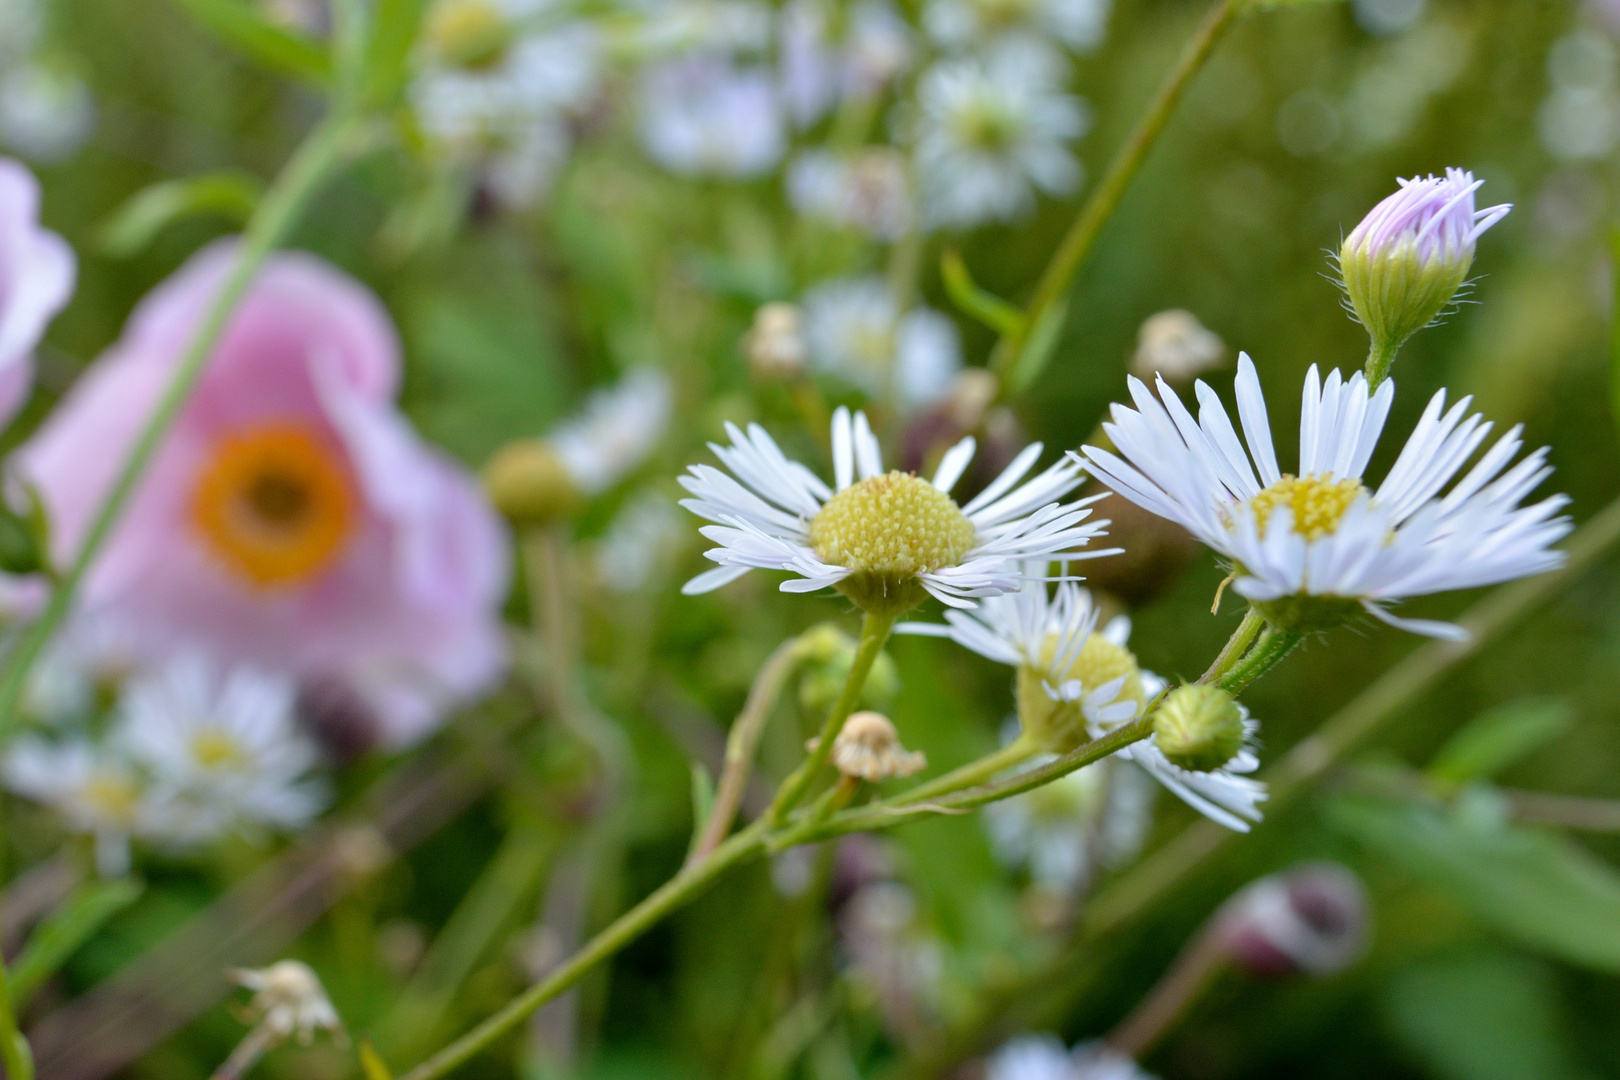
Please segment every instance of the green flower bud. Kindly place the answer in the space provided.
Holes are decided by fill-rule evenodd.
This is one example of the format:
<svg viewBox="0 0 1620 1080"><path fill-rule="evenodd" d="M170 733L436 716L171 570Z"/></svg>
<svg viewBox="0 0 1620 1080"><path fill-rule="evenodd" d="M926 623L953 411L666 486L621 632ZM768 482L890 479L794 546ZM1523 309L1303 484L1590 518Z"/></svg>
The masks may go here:
<svg viewBox="0 0 1620 1080"><path fill-rule="evenodd" d="M584 500L561 457L549 443L538 439L512 441L496 451L483 470L484 487L495 507L510 520L518 524L543 524L572 515Z"/></svg>
<svg viewBox="0 0 1620 1080"><path fill-rule="evenodd" d="M1185 685L1175 689L1164 699L1154 717L1154 738L1157 745L1171 763L1183 769L1206 772L1220 768L1238 754L1244 743L1244 710L1232 697L1217 687L1205 685Z"/></svg>

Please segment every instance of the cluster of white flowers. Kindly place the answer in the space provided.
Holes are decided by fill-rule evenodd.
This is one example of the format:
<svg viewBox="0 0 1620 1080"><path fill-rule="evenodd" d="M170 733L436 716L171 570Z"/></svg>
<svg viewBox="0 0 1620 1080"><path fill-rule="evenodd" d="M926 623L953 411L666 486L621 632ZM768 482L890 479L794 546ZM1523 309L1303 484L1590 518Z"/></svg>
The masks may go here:
<svg viewBox="0 0 1620 1080"><path fill-rule="evenodd" d="M241 829L295 830L312 820L326 802L325 784L310 775L317 763L316 746L298 729L294 684L288 679L243 667L224 670L199 654L181 654L155 673L133 676L125 684L103 732L83 722L45 735L27 735L13 742L3 761L3 780L11 790L55 809L69 829L93 837L99 873L117 877L130 867L130 839L139 837L170 848L192 847Z"/></svg>

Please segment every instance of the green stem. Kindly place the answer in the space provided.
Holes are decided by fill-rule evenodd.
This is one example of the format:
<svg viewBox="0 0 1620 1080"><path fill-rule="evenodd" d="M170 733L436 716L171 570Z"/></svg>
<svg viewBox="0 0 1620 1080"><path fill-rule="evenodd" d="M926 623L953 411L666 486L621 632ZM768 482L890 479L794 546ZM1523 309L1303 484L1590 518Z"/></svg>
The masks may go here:
<svg viewBox="0 0 1620 1080"><path fill-rule="evenodd" d="M159 403L146 422L107 495L103 499L72 562L54 586L44 612L28 628L0 672L0 737L15 724L16 712L29 671L54 632L67 615L79 586L130 500L151 461L204 373L211 353L260 267L286 236L313 195L356 146L361 129L361 118L341 113L329 115L305 139L256 210L245 231L233 267L181 359Z"/></svg>
<svg viewBox="0 0 1620 1080"><path fill-rule="evenodd" d="M1369 386L1369 391L1376 390L1388 375L1400 348L1401 342L1381 342L1375 339L1372 343L1364 370Z"/></svg>
<svg viewBox="0 0 1620 1080"><path fill-rule="evenodd" d="M824 724L814 748L807 759L784 783L764 819L773 828L781 822L786 814L798 803L828 760L835 740L858 702L873 664L886 642L896 620L896 615L867 612L865 616L854 660L839 698Z"/></svg>
<svg viewBox="0 0 1620 1080"><path fill-rule="evenodd" d="M1302 635L1284 633L1268 626L1259 635L1251 649L1216 680L1216 685L1221 689L1235 696L1286 657L1303 639Z"/></svg>
<svg viewBox="0 0 1620 1080"><path fill-rule="evenodd" d="M762 819L725 842L706 860L683 868L677 875L605 929L546 977L466 1034L400 1078L404 1080L435 1080L461 1065L547 1003L569 989L597 965L612 956L674 910L693 898L725 870L762 852L766 828Z"/></svg>
<svg viewBox="0 0 1620 1080"><path fill-rule="evenodd" d="M1201 677L1197 680L1199 684L1208 684L1216 682L1227 675L1240 660L1265 624L1264 617L1251 606L1238 626L1234 631L1220 653Z"/></svg>
<svg viewBox="0 0 1620 1080"><path fill-rule="evenodd" d="M925 783L906 791L891 801L891 805L904 805L927 800L983 783L1002 771L1022 763L1039 752L1040 748L1033 740L1021 734L1019 738L996 751Z"/></svg>
<svg viewBox="0 0 1620 1080"><path fill-rule="evenodd" d="M776 707L786 683L803 658L803 636L787 640L773 652L756 676L743 709L734 722L727 740L723 770L715 792L714 801L688 862L695 863L707 857L726 838L744 794L758 745L766 723Z"/></svg>
<svg viewBox="0 0 1620 1080"><path fill-rule="evenodd" d="M1104 225L1108 221L1166 125L1185 90L1234 19L1243 0L1218 0L1187 44L1124 145L1116 153L1096 187L1080 211L1039 280L1017 333L1005 335L998 341L990 360L991 371L1004 378L1023 349L1029 334L1045 312L1064 295Z"/></svg>
<svg viewBox="0 0 1620 1080"><path fill-rule="evenodd" d="M32 1053L26 1038L19 1029L16 1019L9 975L4 962L0 959L0 1060L5 1066L7 1080L33 1080L34 1068Z"/></svg>

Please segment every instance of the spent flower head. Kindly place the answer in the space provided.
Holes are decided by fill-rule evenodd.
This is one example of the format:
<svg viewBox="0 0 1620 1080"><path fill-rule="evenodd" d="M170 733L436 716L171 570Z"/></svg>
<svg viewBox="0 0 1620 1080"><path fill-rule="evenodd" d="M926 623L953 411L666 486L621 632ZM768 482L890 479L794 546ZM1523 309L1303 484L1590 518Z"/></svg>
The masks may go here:
<svg viewBox="0 0 1620 1080"><path fill-rule="evenodd" d="M1446 391L1436 392L1391 470L1374 490L1363 477L1396 392L1390 380L1373 392L1360 372L1345 381L1336 370L1323 382L1313 364L1303 387L1298 473L1282 473L1274 451L1269 419L1254 364L1241 354L1235 392L1247 453L1215 392L1200 380L1195 387L1201 410L1196 419L1162 379L1157 400L1136 378L1129 382L1135 409L1116 404L1105 430L1118 452L1084 447L1091 471L1124 497L1178 524L1234 564L1234 588L1283 633L1312 633L1343 624L1361 611L1411 632L1456 639L1466 636L1455 624L1395 618L1385 605L1414 596L1499 583L1555 568L1565 557L1550 546L1571 529L1568 519L1554 516L1569 500L1557 495L1525 507L1519 503L1550 474L1544 448L1507 467L1522 445L1518 426L1499 439L1445 495L1440 494L1484 441L1492 426L1476 414L1465 418L1469 397L1445 410Z"/></svg>
<svg viewBox="0 0 1620 1080"><path fill-rule="evenodd" d="M1015 591L1021 585L1021 561L1073 557L1107 523L1090 523L1086 500L1064 504L1057 501L1079 483L1081 472L1076 462L1060 462L1022 483L1042 451L1039 443L1026 448L993 483L961 507L949 495L971 461L976 443L970 436L948 450L931 480L883 468L880 448L864 414L839 407L832 420L834 484L831 488L805 466L787 458L762 427L727 425L731 446L710 445L730 474L708 465L694 465L680 482L693 495L681 505L714 524L702 528L703 536L719 544L706 555L720 566L689 581L682 591L692 595L713 590L756 568L783 570L796 575L780 585L783 592L810 592L833 586L866 611L893 616L913 608L930 594L951 607L972 608L974 599Z"/></svg>
<svg viewBox="0 0 1620 1080"><path fill-rule="evenodd" d="M1401 189L1380 202L1344 241L1337 258L1348 303L1373 340L1374 355L1388 352L1389 359L1406 339L1435 320L1462 287L1472 263L1477 238L1509 212L1511 203L1476 210L1474 194L1482 184L1467 171L1450 168L1443 177L1429 176L1398 180ZM1387 372L1387 360L1373 376L1376 383Z"/></svg>
<svg viewBox="0 0 1620 1080"><path fill-rule="evenodd" d="M924 753L906 751L893 724L884 714L873 711L859 711L850 716L834 741L830 758L835 768L843 775L875 782L897 777L907 777L927 767Z"/></svg>
<svg viewBox="0 0 1620 1080"><path fill-rule="evenodd" d="M261 969L234 969L229 973L238 984L254 992L250 1008L252 1015L277 1042L296 1036L301 1044L309 1044L319 1030L337 1035L343 1031L343 1025L318 976L307 964L293 960L281 960Z"/></svg>

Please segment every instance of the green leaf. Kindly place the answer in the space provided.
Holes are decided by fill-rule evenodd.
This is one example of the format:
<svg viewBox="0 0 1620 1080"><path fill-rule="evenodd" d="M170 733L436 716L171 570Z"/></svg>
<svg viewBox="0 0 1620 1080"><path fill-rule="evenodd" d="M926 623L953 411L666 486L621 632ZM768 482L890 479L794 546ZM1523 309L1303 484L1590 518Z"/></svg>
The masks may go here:
<svg viewBox="0 0 1620 1080"><path fill-rule="evenodd" d="M1344 795L1327 804L1328 821L1336 828L1404 868L1415 877L1451 895L1486 924L1525 945L1570 962L1605 971L1620 972L1620 873L1562 836L1503 823L1478 814L1456 814L1437 807Z"/></svg>
<svg viewBox="0 0 1620 1080"><path fill-rule="evenodd" d="M1386 1024L1393 1034L1441 1080L1581 1080L1588 1075L1572 1057L1554 975L1545 964L1521 954L1492 950L1440 958L1399 972L1382 995Z"/></svg>
<svg viewBox="0 0 1620 1080"><path fill-rule="evenodd" d="M41 984L52 975L91 937L110 919L135 901L145 887L133 879L123 878L113 881L89 885L80 890L60 908L42 921L29 938L11 971L11 987L15 1006L19 1011Z"/></svg>
<svg viewBox="0 0 1620 1080"><path fill-rule="evenodd" d="M1044 311L1031 329L1022 350L1010 369L1006 382L1007 396L1017 396L1033 384L1051 360L1067 313L1068 301L1064 300L1053 304Z"/></svg>
<svg viewBox="0 0 1620 1080"><path fill-rule="evenodd" d="M1611 334L1610 381L1611 413L1617 429L1620 429L1620 316L1613 320ZM1620 261L1620 229L1611 230L1610 239L1611 256ZM1620 275L1616 275L1614 286L1616 299L1620 301ZM1620 306L1615 309L1620 312Z"/></svg>
<svg viewBox="0 0 1620 1080"><path fill-rule="evenodd" d="M219 39L247 57L271 70L323 88L330 84L332 76L331 60L319 43L305 36L288 30L269 21L252 5L241 0L173 0Z"/></svg>
<svg viewBox="0 0 1620 1080"><path fill-rule="evenodd" d="M954 248L947 248L941 256L942 277L948 294L960 310L983 323L1004 336L1018 333L1023 323L1023 313L1012 304L982 289L974 283L964 261Z"/></svg>
<svg viewBox="0 0 1620 1080"><path fill-rule="evenodd" d="M392 1074L369 1040L361 1040L359 1044L358 1053L361 1068L367 1080L393 1080Z"/></svg>
<svg viewBox="0 0 1620 1080"><path fill-rule="evenodd" d="M367 103L373 106L384 106L393 102L407 82L409 55L418 35L427 6L427 0L377 0L373 14L373 25L366 58L364 96Z"/></svg>
<svg viewBox="0 0 1620 1080"><path fill-rule="evenodd" d="M104 253L117 259L135 256L150 243L162 229L182 218L203 214L220 215L237 224L244 224L251 216L263 191L263 184L250 174L234 171L224 171L155 184L144 189L129 199L100 226L97 243Z"/></svg>
<svg viewBox="0 0 1620 1080"><path fill-rule="evenodd" d="M1465 726L1446 743L1431 762L1427 771L1434 780L1459 784L1491 777L1567 731L1574 720L1569 704L1559 700L1539 699L1508 703L1485 713Z"/></svg>

